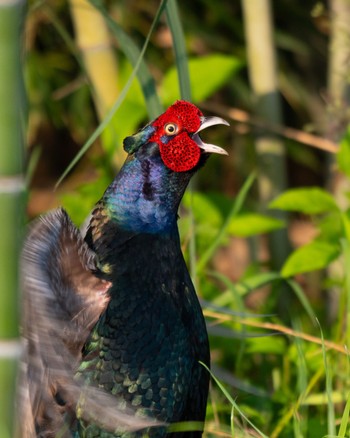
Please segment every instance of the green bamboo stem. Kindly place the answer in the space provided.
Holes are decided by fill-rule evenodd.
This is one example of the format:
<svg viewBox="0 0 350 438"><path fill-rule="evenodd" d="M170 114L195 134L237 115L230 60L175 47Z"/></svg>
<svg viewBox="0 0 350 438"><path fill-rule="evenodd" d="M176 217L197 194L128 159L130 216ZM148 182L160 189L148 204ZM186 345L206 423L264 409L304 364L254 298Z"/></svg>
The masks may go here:
<svg viewBox="0 0 350 438"><path fill-rule="evenodd" d="M71 14L75 32L75 40L81 54L82 65L91 86L94 102L99 120L102 121L117 99L119 94L118 79L119 79L117 59L112 46L107 24L102 14L87 0L69 0ZM113 151L118 141L114 126L112 124L107 126L102 136L102 143L107 151ZM117 168L121 166L125 158L122 153L114 156Z"/></svg>
<svg viewBox="0 0 350 438"><path fill-rule="evenodd" d="M335 142L339 142L348 124L348 110L350 102L350 85L349 81L350 55L350 30L349 26L350 18L350 0L332 0L329 2L330 8L330 26L331 30L330 35L328 73L328 94L330 98L328 108L328 122L325 130L326 137ZM334 156L328 156L327 164L328 184L339 206L345 210L348 205L348 198L346 194L349 190L349 181L346 176L335 171L334 166ZM346 282L346 286L344 290L347 309L346 316L346 337L347 343L350 342L350 297L348 285L349 281L347 273L349 257L349 249L347 244L343 244L346 264L343 260L339 260L329 266L327 270L330 277L335 278L339 277L339 272L343 272ZM327 294L328 301L327 306L328 315L331 321L336 321L338 317L340 296L331 289Z"/></svg>
<svg viewBox="0 0 350 438"><path fill-rule="evenodd" d="M82 54L85 70L88 75L93 88L96 106L101 121L103 118L113 105L119 94L118 85L118 70L117 61L111 43L107 26L103 16L88 0L70 0L70 8L75 30L75 36L77 44Z"/></svg>
<svg viewBox="0 0 350 438"><path fill-rule="evenodd" d="M13 413L17 362L20 350L18 325L18 264L20 243L23 226L23 204L25 187L23 172L24 153L23 148L23 117L24 96L21 72L21 29L25 4L25 0L5 0L0 3L0 71L2 76L0 83L0 224L1 233L0 246L0 407L0 437L11 438L13 430Z"/></svg>
<svg viewBox="0 0 350 438"><path fill-rule="evenodd" d="M331 27L329 53L328 76L328 88L331 101L329 111L331 119L328 128L328 137L337 142L343 133L342 129L344 125L344 117L347 113L350 99L350 85L348 75L350 64L350 30L349 26L350 14L350 0L331 0L330 3L331 18L330 23Z"/></svg>
<svg viewBox="0 0 350 438"><path fill-rule="evenodd" d="M256 102L256 114L267 122L282 125L282 116L281 103L278 91L276 60L273 38L273 26L270 0L242 0L250 80ZM259 173L258 182L260 199L263 210L272 199L285 190L287 186L285 155L284 145L282 140L270 133L262 132L256 140L256 149ZM280 269L289 252L289 245L286 230L278 230L270 234L270 248L271 264L273 269ZM282 212L274 212L274 216L286 220L286 214Z"/></svg>

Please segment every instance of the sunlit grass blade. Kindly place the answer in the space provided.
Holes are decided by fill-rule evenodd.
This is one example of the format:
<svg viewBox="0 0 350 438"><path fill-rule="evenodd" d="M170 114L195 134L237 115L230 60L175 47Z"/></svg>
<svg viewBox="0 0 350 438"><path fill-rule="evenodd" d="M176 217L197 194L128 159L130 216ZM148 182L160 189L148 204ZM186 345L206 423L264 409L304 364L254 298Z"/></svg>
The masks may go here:
<svg viewBox="0 0 350 438"><path fill-rule="evenodd" d="M297 389L300 394L305 394L307 389L308 381L308 372L306 363L305 354L303 350L303 346L301 338L295 337L295 342L297 353L297 361L296 365L297 373ZM301 438L306 435L307 429L307 406L301 406L301 402L302 400L300 395L298 406L298 410L297 408L294 412L293 419L293 426L294 430L295 438ZM301 331L300 321L297 319L293 319L293 328L297 331Z"/></svg>
<svg viewBox="0 0 350 438"><path fill-rule="evenodd" d="M322 349L324 366L326 379L326 384L327 406L327 417L328 435L334 436L336 435L335 418L334 406L332 394L332 372L331 368L328 363L325 344L324 340L323 331L321 325L316 317L316 321L319 327L322 343Z"/></svg>
<svg viewBox="0 0 350 438"><path fill-rule="evenodd" d="M232 438L234 438L235 434L235 430L234 417L234 412L235 408L234 405L232 405L230 418L230 422L231 432Z"/></svg>
<svg viewBox="0 0 350 438"><path fill-rule="evenodd" d="M349 393L345 407L343 413L339 429L338 436L338 437L343 438L347 437L346 436L346 433L349 425L350 415L350 393Z"/></svg>
<svg viewBox="0 0 350 438"><path fill-rule="evenodd" d="M248 424L262 437L264 438L268 438L265 434L256 427L245 415L238 406L236 402L232 397L227 390L211 371L203 362L199 361L200 364L209 372L211 376L218 386L224 395L231 404L231 405Z"/></svg>
<svg viewBox="0 0 350 438"><path fill-rule="evenodd" d="M235 201L224 223L215 238L209 246L198 262L197 267L197 273L203 270L209 261L220 244L229 224L231 219L240 211L246 199L248 193L254 182L256 178L256 174L252 173L247 179L241 189L237 196Z"/></svg>
<svg viewBox="0 0 350 438"><path fill-rule="evenodd" d="M128 80L115 103L109 111L104 119L96 129L71 162L67 167L57 182L54 188L57 188L70 171L86 152L93 143L100 135L111 120L127 94L134 79L137 74L140 67L150 40L150 38L159 19L164 9L167 0L162 0L162 1L158 9L146 39L133 70Z"/></svg>
<svg viewBox="0 0 350 438"><path fill-rule="evenodd" d="M180 93L181 98L186 100L191 101L191 89L189 71L185 40L176 0L172 0L167 2L165 10L170 32L171 30L173 44L175 56L175 60L178 74Z"/></svg>
<svg viewBox="0 0 350 438"><path fill-rule="evenodd" d="M294 413L298 411L299 407L303 402L307 396L320 380L324 375L324 371L321 367L312 377L309 382L307 387L304 392L300 394L297 401L289 408L279 420L271 434L269 438L278 438L284 429L290 421Z"/></svg>
<svg viewBox="0 0 350 438"><path fill-rule="evenodd" d="M344 270L345 272L345 282L346 306L346 344L349 345L350 343L350 275L348 267L350 266L350 247L349 240L343 239L341 241L342 250L344 255L346 269Z"/></svg>

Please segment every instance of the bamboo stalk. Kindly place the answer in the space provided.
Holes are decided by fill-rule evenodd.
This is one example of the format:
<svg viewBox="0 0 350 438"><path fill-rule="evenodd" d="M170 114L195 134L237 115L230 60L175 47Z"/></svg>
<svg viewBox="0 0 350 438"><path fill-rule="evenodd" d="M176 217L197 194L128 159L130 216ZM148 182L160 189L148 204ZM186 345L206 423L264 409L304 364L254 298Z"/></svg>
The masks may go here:
<svg viewBox="0 0 350 438"><path fill-rule="evenodd" d="M119 95L117 58L114 54L106 22L102 14L87 0L70 0L70 9L75 31L75 35L76 43L82 55L82 63L92 89L92 94L99 121L103 120L113 106ZM112 123L107 125L101 137L104 148L107 152L115 151L115 145L119 143L115 127ZM114 163L118 169L122 164L124 160L123 154L114 154Z"/></svg>
<svg viewBox="0 0 350 438"><path fill-rule="evenodd" d="M2 76L0 83L0 203L0 227L1 231L0 248L0 407L0 437L11 438L13 430L13 413L17 364L20 350L18 324L18 262L21 237L23 226L23 204L25 187L23 172L24 155L23 146L23 121L24 92L21 74L21 30L25 4L25 0L3 0L0 4L0 71Z"/></svg>
<svg viewBox="0 0 350 438"><path fill-rule="evenodd" d="M82 54L86 72L92 84L95 101L100 120L104 119L103 118L113 105L117 98L119 93L118 84L118 68L116 58L114 54L105 20L98 10L87 0L70 0L71 13L74 25L77 44Z"/></svg>
<svg viewBox="0 0 350 438"><path fill-rule="evenodd" d="M273 29L271 7L270 0L242 0L245 29L250 80L256 101L256 114L269 123L282 125L282 114L280 98L278 92L276 60L273 38ZM264 208L275 197L286 189L287 182L284 145L282 140L270 132L260 132L256 140L256 149L259 173L258 181L260 200ZM271 264L273 269L280 269L289 252L289 245L286 230L282 229L270 234L270 246ZM286 221L286 214L282 212L274 212L275 216Z"/></svg>
<svg viewBox="0 0 350 438"><path fill-rule="evenodd" d="M328 83L328 87L330 98L330 104L328 110L329 115L328 130L328 137L335 141L339 141L347 124L349 123L347 110L349 105L350 97L350 87L348 75L350 64L350 31L349 27L350 13L350 0L330 0L331 21L330 19L331 28L329 52Z"/></svg>
<svg viewBox="0 0 350 438"><path fill-rule="evenodd" d="M350 30L349 26L350 16L350 0L332 0L329 2L330 10L330 24L331 28L329 50L328 79L328 92L329 96L328 115L326 134L332 141L339 141L343 135L349 123L349 114L348 110L350 102L349 67L350 67ZM328 184L338 205L345 210L348 206L349 179L343 174L334 170L334 160L331 156L327 163L327 168ZM331 288L327 295L327 311L330 320L335 322L338 317L340 297ZM346 341L350 342L350 309L349 288L344 286L343 293L346 293L345 299L346 305L346 323L345 328L341 327L341 331L345 330ZM328 267L328 273L331 278L348 269L347 264L343 260L339 260ZM349 259L347 244L343 244L344 255ZM346 271L344 274L345 284L349 280ZM339 321L338 326L342 326Z"/></svg>

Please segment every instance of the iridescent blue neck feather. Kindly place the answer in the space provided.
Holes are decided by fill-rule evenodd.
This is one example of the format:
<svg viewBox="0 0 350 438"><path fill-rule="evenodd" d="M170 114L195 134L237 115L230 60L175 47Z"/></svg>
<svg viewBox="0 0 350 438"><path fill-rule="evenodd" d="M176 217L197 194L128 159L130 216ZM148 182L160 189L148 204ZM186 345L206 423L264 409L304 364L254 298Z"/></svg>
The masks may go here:
<svg viewBox="0 0 350 438"><path fill-rule="evenodd" d="M177 210L185 189L192 175L192 172L176 173L165 167L159 154L158 147L154 144L148 144L146 150L140 149L129 157L118 175L106 191L102 199L106 212L110 219L122 229L136 233L170 233L176 229Z"/></svg>

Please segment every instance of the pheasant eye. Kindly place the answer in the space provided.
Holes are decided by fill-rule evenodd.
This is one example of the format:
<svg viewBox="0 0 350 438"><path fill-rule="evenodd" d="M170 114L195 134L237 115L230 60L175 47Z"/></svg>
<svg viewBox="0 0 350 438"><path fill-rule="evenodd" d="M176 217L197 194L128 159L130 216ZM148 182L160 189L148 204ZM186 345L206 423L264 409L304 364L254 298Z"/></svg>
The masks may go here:
<svg viewBox="0 0 350 438"><path fill-rule="evenodd" d="M177 124L173 123L168 123L164 126L164 130L166 134L171 136L177 134L178 130L179 129Z"/></svg>

